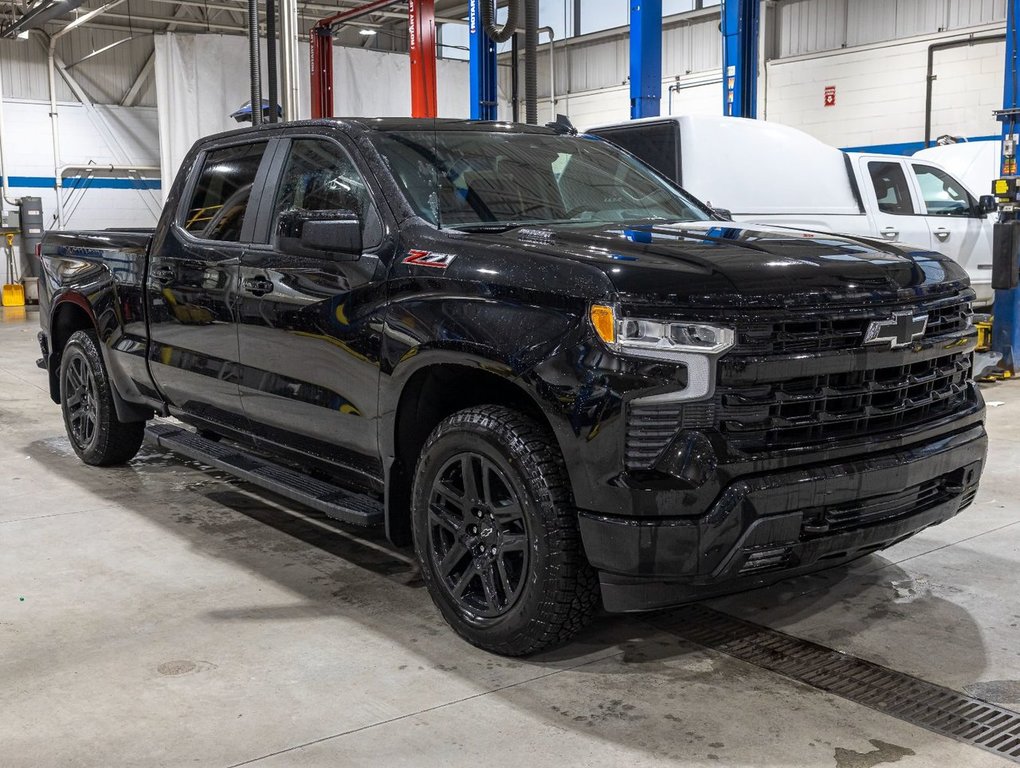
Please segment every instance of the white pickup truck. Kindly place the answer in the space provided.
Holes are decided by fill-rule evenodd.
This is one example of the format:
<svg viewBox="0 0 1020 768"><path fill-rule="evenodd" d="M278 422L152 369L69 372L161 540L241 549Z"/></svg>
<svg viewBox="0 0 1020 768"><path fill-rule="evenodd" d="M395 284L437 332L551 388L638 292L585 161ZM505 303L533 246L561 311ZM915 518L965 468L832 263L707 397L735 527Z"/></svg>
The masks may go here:
<svg viewBox="0 0 1020 768"><path fill-rule="evenodd" d="M676 116L644 119L590 128L587 132L616 143L734 220L874 237L940 252L960 263L971 277L979 307L992 304L991 256L994 198L978 197L940 165L932 160L893 155L842 152L797 129L765 121L713 116Z"/></svg>

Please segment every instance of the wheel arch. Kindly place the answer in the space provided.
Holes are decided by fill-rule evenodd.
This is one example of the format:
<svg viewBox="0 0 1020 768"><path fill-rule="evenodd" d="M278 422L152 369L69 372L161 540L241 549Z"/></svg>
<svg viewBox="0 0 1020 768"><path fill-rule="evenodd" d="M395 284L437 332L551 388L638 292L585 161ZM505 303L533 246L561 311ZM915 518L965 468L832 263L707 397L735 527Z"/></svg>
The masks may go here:
<svg viewBox="0 0 1020 768"><path fill-rule="evenodd" d="M391 421L385 422L383 440L386 469L385 483L387 536L394 544L403 545L411 541L411 491L417 459L429 435L443 419L461 410L480 405L501 405L525 414L544 426L558 440L547 414L536 397L522 383L487 368L459 363L437 362L420 367L409 376L403 386Z"/></svg>
<svg viewBox="0 0 1020 768"><path fill-rule="evenodd" d="M51 313L49 347L50 359L47 364L51 400L60 403L60 384L59 380L60 362L64 348L72 335L78 330L97 330L97 325L94 313L87 299L76 293L68 292L63 295L53 307Z"/></svg>
<svg viewBox="0 0 1020 768"><path fill-rule="evenodd" d="M99 333L98 323L93 308L86 298L80 294L68 291L62 295L52 308L50 319L49 349L50 359L47 363L47 367L51 399L56 403L60 404L60 375L62 355L68 341L75 332L84 330ZM121 422L135 422L148 420L155 414L149 407L126 401L118 390L113 377L110 377L111 389L117 417ZM109 376L110 364L106 358L108 351L100 339L99 349Z"/></svg>

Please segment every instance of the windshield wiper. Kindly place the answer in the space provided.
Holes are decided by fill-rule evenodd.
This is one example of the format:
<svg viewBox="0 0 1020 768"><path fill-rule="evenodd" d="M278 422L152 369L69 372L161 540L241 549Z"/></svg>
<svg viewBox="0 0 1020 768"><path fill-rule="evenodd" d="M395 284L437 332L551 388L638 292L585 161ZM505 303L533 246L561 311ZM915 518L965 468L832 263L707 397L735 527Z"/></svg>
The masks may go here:
<svg viewBox="0 0 1020 768"><path fill-rule="evenodd" d="M470 233L499 233L506 232L512 229L528 226L528 222L481 222L476 224L469 224L452 226L446 228Z"/></svg>

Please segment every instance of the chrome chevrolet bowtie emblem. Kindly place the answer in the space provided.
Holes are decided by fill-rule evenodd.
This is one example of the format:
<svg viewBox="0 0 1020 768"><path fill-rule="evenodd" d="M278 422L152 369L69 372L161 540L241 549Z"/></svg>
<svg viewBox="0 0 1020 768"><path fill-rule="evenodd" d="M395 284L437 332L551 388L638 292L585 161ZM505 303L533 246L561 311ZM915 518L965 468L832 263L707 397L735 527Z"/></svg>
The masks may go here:
<svg viewBox="0 0 1020 768"><path fill-rule="evenodd" d="M873 321L869 324L864 340L864 344L883 344L887 343L893 348L902 347L923 336L928 322L928 317L927 313L916 315L910 312L893 313L891 319Z"/></svg>

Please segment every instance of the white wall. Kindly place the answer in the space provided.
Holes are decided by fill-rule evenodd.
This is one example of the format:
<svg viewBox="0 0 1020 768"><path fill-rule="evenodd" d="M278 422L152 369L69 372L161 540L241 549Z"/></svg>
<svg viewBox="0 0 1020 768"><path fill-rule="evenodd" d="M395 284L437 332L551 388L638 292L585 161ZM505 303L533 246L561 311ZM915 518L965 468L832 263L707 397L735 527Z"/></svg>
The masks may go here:
<svg viewBox="0 0 1020 768"><path fill-rule="evenodd" d="M958 33L930 35L818 54L772 60L767 65L765 119L797 127L830 144L842 147L852 147L922 142L924 136L927 51L930 44L962 37ZM947 133L969 137L993 135L1000 131L991 111L1002 107L1004 44L1000 41L935 52L932 109L932 138ZM836 106L823 107L825 86L836 86ZM994 34L1002 29L995 26L970 30L977 34Z"/></svg>
<svg viewBox="0 0 1020 768"><path fill-rule="evenodd" d="M149 107L96 106L94 114L78 103L60 103L58 109L62 164L119 164L158 165L155 108ZM55 212L54 167L48 102L6 99L4 146L8 166L7 175L15 181L28 178L29 185L12 184L11 193L14 197L41 196L47 226L51 226ZM99 180L88 190L64 190L65 212L64 228L79 229L125 226L138 227L153 226L159 209L159 191L103 188L110 182Z"/></svg>

